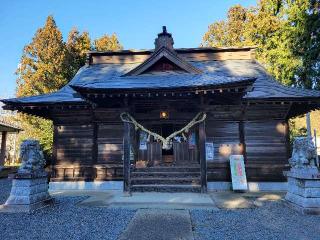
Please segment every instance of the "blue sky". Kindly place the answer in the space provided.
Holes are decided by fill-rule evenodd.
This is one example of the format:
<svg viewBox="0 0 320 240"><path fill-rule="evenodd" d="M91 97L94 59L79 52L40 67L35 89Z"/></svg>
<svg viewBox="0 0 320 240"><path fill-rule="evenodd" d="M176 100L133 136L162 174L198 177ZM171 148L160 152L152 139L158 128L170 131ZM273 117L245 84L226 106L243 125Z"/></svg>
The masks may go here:
<svg viewBox="0 0 320 240"><path fill-rule="evenodd" d="M125 49L146 49L153 48L154 39L156 34L160 32L163 25L167 26L168 32L172 33L175 41L175 47L198 47L209 24L215 21L225 19L228 8L233 5L238 4L245 6L251 6L256 4L256 0L147 0L138 0L134 1L124 0L95 1L85 0L30 0L26 1L20 0L5 0L1 3L0 14L0 98L14 97L16 85L16 77L14 73L21 57L23 47L31 41L33 36L38 28L44 25L46 17L51 14L53 15L59 28L62 32L65 40L68 33L72 27L76 27L81 31L88 31L92 39L100 36L106 33L109 34L116 33Z"/></svg>

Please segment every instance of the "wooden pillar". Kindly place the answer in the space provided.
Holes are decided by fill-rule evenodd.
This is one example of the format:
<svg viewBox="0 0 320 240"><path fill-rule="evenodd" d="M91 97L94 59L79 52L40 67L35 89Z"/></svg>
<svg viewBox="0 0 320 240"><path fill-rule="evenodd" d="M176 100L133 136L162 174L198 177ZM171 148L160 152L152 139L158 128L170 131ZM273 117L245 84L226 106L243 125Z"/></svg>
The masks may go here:
<svg viewBox="0 0 320 240"><path fill-rule="evenodd" d="M92 168L91 170L92 174L91 175L93 181L97 176L98 175L96 167L93 167L97 164L98 158L98 124L95 122L93 122L93 131L92 148Z"/></svg>
<svg viewBox="0 0 320 240"><path fill-rule="evenodd" d="M16 132L14 136L14 147L13 151L14 149L13 158L13 163L16 164L17 157L16 154L16 146L17 136L18 132Z"/></svg>
<svg viewBox="0 0 320 240"><path fill-rule="evenodd" d="M6 150L7 133L6 131L5 131L2 132L1 145L0 161L0 167L3 167L5 162Z"/></svg>
<svg viewBox="0 0 320 240"><path fill-rule="evenodd" d="M59 177L61 176L57 176L57 173L55 169L55 165L57 165L57 161L58 151L57 152L58 136L59 133L58 128L59 128L54 122L53 131L53 137L52 154L51 172L51 177Z"/></svg>
<svg viewBox="0 0 320 240"><path fill-rule="evenodd" d="M291 151L290 136L290 132L289 123L287 119L284 124L285 124L285 137L284 135L285 142L286 152L286 156L287 162L291 156Z"/></svg>
<svg viewBox="0 0 320 240"><path fill-rule="evenodd" d="M207 166L205 152L205 144L206 138L205 127L205 123L203 122L199 124L199 145L198 143L199 151L200 170L201 174L201 191L202 193L206 193L207 191Z"/></svg>
<svg viewBox="0 0 320 240"><path fill-rule="evenodd" d="M98 159L98 141L97 143L98 137L97 139L98 135L98 125L97 123L93 123L93 136L92 153L92 164L95 165L97 163Z"/></svg>
<svg viewBox="0 0 320 240"><path fill-rule="evenodd" d="M239 124L239 140L242 146L242 154L244 158L245 163L246 162L247 156L246 149L245 134L245 130L244 128L245 126L243 121L240 121Z"/></svg>
<svg viewBox="0 0 320 240"><path fill-rule="evenodd" d="M124 126L123 145L123 191L130 194L130 123L124 122Z"/></svg>

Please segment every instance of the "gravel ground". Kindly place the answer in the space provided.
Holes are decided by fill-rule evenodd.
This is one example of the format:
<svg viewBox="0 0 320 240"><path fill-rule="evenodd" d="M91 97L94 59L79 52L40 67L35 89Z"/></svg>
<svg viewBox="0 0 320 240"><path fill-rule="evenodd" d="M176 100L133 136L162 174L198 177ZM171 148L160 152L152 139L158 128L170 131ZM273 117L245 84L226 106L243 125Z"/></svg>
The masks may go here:
<svg viewBox="0 0 320 240"><path fill-rule="evenodd" d="M4 204L8 197L9 197L11 189L11 181L5 178L6 179L1 179L0 177L0 204Z"/></svg>
<svg viewBox="0 0 320 240"><path fill-rule="evenodd" d="M47 208L37 211L33 214L17 213L0 213L0 239L44 239L87 239L116 239L124 230L136 212L135 210L98 208L92 208L80 207L75 204L83 200L87 197L57 197L55 200L56 204L52 207ZM8 180L0 180L0 198L1 204L4 203L9 194L10 189Z"/></svg>
<svg viewBox="0 0 320 240"><path fill-rule="evenodd" d="M312 240L316 240L320 239L320 216L305 216L300 214L285 206L283 202L279 201L280 202L265 202L263 206L259 208L235 210L211 211L196 210L190 211L192 223L194 231L194 236L196 240L233 239L239 240L244 239L248 240L253 239L269 239Z"/></svg>
<svg viewBox="0 0 320 240"><path fill-rule="evenodd" d="M120 208L111 209L105 208L86 207L78 206L77 203L85 199L85 196L77 197L64 196L55 198L56 205L43 209L31 214L19 213L14 214L0 213L0 239L4 239L8 240L15 239L57 239L61 240L66 239L70 240L77 239L116 239L124 232L137 210L131 210ZM193 234L196 240L233 239L244 239L248 240L253 239L274 239L307 240L320 239L320 216L305 216L298 213L285 206L282 201L277 201L271 202L267 201L260 207L248 209L210 211L208 210L193 210L189 211L193 230ZM9 195L11 187L11 182L6 179L0 179L0 204L3 204ZM179 223L177 222L175 227L179 228Z"/></svg>

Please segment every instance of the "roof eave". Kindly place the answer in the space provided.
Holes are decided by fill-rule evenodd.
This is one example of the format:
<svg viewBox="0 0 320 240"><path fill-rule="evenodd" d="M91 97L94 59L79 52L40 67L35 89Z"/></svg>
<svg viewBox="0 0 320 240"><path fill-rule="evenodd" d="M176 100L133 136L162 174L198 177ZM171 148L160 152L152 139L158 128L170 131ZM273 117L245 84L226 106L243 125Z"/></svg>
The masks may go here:
<svg viewBox="0 0 320 240"><path fill-rule="evenodd" d="M157 88L159 87L152 88L148 87L144 88L118 88L95 87L91 87L76 85L70 85L74 90L80 93L89 92L89 91L94 92L98 92L115 93L113 92L119 93L124 92L122 93L134 92L145 91L143 92L164 91L179 91L188 90L193 91L201 89L218 89L224 87L240 87L252 85L256 78L248 78L248 79L230 83L218 84L203 85L195 86L191 86L171 87L167 87Z"/></svg>
<svg viewBox="0 0 320 240"><path fill-rule="evenodd" d="M315 100L319 102L320 104L320 97L312 96L306 97L302 96L300 97L257 97L253 98L247 97L243 98L244 100L251 101L271 101L269 102L276 101L291 101L302 102L315 101Z"/></svg>

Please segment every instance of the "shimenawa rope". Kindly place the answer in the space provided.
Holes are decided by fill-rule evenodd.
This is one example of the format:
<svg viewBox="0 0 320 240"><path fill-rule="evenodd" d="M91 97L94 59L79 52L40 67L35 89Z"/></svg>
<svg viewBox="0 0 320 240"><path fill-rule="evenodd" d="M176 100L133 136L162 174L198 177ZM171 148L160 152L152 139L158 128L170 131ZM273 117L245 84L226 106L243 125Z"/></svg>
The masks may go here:
<svg viewBox="0 0 320 240"><path fill-rule="evenodd" d="M170 149L172 144L172 139L176 136L180 134L182 134L183 137L186 141L186 135L185 137L184 133L188 133L190 129L191 128L195 125L202 122L206 119L206 115L207 116L205 112L200 112L185 126L179 130L174 132L167 137L165 138L158 134L149 130L139 123L127 112L124 112L120 114L121 121L125 122L130 123L134 125L136 130L140 129L145 132L149 134L148 140L149 138L150 140L150 136L154 136L155 140L160 140L162 143L162 148L165 149Z"/></svg>

